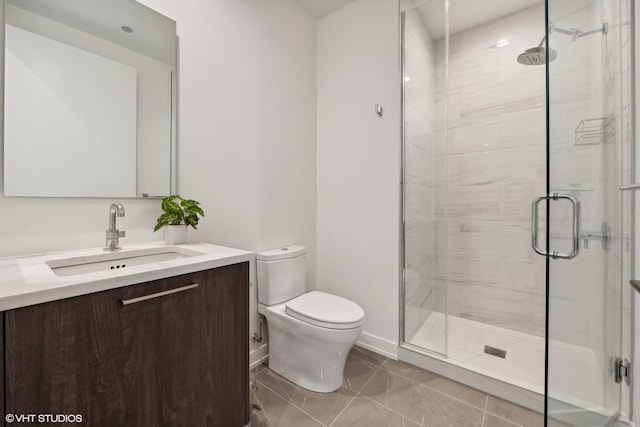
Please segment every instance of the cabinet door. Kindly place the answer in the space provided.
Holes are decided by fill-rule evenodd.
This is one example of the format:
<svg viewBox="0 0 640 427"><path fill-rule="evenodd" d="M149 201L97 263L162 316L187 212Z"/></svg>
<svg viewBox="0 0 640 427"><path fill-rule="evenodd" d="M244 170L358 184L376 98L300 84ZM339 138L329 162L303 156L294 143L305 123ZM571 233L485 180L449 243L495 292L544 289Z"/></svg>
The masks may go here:
<svg viewBox="0 0 640 427"><path fill-rule="evenodd" d="M80 414L86 426L244 426L248 421L248 318L248 263L243 263L10 311L6 312L6 412L17 414Z"/></svg>

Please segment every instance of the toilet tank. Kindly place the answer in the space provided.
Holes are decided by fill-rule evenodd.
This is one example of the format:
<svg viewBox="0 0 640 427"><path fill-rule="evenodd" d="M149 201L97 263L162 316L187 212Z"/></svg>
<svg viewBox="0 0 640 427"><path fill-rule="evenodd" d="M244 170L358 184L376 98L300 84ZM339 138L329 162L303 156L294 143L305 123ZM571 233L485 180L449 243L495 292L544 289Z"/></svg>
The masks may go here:
<svg viewBox="0 0 640 427"><path fill-rule="evenodd" d="M257 268L258 302L267 305L275 305L289 300L304 293L305 291L305 273L306 269L305 260L305 248L300 246L290 246L256 253L256 259Z"/></svg>

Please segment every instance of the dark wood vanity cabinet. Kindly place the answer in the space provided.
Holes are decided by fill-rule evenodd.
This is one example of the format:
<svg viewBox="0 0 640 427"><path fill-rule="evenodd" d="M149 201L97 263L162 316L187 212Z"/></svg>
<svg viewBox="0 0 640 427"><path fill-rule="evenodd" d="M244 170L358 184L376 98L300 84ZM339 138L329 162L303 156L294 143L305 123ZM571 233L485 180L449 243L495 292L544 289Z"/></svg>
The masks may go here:
<svg viewBox="0 0 640 427"><path fill-rule="evenodd" d="M5 414L80 414L83 426L145 426L241 427L249 423L248 370L248 262L17 309L5 312ZM53 425L79 425L54 423Z"/></svg>

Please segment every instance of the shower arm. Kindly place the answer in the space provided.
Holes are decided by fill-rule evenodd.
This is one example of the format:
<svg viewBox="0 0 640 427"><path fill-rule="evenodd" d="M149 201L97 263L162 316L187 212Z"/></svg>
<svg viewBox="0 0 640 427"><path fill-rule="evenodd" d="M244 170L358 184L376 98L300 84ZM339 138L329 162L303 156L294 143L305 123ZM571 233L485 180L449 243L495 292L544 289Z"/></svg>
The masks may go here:
<svg viewBox="0 0 640 427"><path fill-rule="evenodd" d="M607 34L608 29L608 25L605 23L600 27L596 29L584 32L575 28L568 30L561 28L555 27L553 23L549 21L549 33L555 32L563 34L572 36L572 40L576 40L577 38L581 38L589 35L598 33Z"/></svg>

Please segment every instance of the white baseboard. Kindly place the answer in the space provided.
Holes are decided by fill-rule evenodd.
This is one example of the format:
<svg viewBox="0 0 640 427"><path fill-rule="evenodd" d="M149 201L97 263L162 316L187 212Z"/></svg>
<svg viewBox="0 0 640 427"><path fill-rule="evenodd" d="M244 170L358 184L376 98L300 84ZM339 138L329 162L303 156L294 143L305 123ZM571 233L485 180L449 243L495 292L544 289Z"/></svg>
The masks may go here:
<svg viewBox="0 0 640 427"><path fill-rule="evenodd" d="M264 343L257 349L249 352L249 369L253 369L254 367L258 366L263 363L268 357L268 344Z"/></svg>
<svg viewBox="0 0 640 427"><path fill-rule="evenodd" d="M374 352L385 356L394 360L398 360L398 343L364 332L362 332L359 338L356 342L356 345L365 348Z"/></svg>

